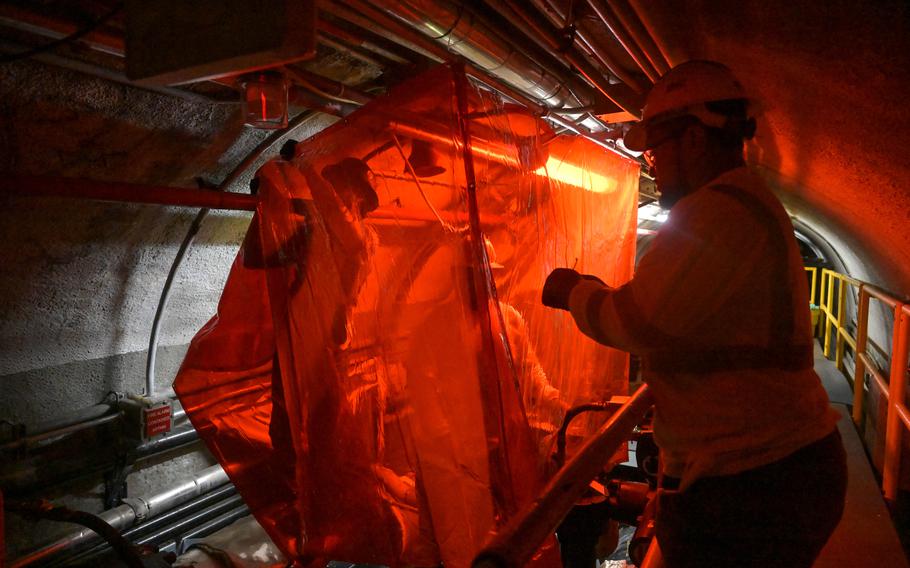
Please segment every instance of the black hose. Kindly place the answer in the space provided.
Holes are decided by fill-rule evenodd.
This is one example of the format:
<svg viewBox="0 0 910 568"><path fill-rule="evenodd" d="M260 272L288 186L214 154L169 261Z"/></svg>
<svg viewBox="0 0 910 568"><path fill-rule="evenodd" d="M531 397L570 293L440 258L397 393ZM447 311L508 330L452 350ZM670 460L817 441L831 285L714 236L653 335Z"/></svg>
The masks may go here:
<svg viewBox="0 0 910 568"><path fill-rule="evenodd" d="M235 508L242 503L242 498L237 494L236 489L232 484L227 484L161 515L152 518L123 532L123 536L132 540L138 545L161 544L162 540L179 533L194 523L202 523ZM80 551L76 551L75 555L61 555L48 566L65 565L76 565L97 559L109 552L109 547L103 542Z"/></svg>
<svg viewBox="0 0 910 568"><path fill-rule="evenodd" d="M559 467L563 466L565 459L567 430L572 420L580 414L587 412L595 411L600 412L617 409L620 406L610 402L595 402L576 406L571 408L566 412L561 426L557 434L557 449L553 457Z"/></svg>
<svg viewBox="0 0 910 568"><path fill-rule="evenodd" d="M7 508L28 518L74 523L84 526L95 532L105 540L129 568L143 568L143 564L138 551L120 532L107 522L98 516L85 512L72 510L65 507L54 506L38 503L40 504L8 504Z"/></svg>

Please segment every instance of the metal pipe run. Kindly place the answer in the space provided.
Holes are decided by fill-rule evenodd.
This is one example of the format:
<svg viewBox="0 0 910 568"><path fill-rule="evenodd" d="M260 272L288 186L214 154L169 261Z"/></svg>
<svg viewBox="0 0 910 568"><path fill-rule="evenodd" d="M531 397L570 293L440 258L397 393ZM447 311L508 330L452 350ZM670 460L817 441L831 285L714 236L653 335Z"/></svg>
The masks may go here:
<svg viewBox="0 0 910 568"><path fill-rule="evenodd" d="M152 534L139 538L136 544L145 544L158 543L167 539L176 539L179 544L187 540L203 537L229 525L235 521L250 514L249 508L242 500L238 495L197 512L171 526L166 527Z"/></svg>
<svg viewBox="0 0 910 568"><path fill-rule="evenodd" d="M595 60L617 77L621 81L638 94L645 93L651 84L641 76L634 75L625 69L623 65L616 61L613 56L596 41L595 36L591 35L587 20L577 20L571 23L567 19L568 15L561 4L555 0L544 0L545 4L544 12L549 11L551 21L559 25L555 20L563 21L567 25L574 25L574 40L583 50L589 52Z"/></svg>
<svg viewBox="0 0 910 568"><path fill-rule="evenodd" d="M122 532L122 536L137 545L148 543L160 544L161 535L176 527L185 527L189 519L195 519L197 524L242 504L242 499L233 484L226 484L163 514ZM72 550L73 554L62 554L48 562L49 566L66 565L82 565L109 552L109 547L105 542L89 547L81 547L81 550ZM148 539L149 535L155 535Z"/></svg>
<svg viewBox="0 0 910 568"><path fill-rule="evenodd" d="M624 442L628 440L633 428L639 423L653 403L653 397L645 384L579 449L577 454L550 480L539 497L529 504L493 537L489 545L475 557L472 566L476 568L522 568L548 536L552 534L568 512L582 496L590 483L603 468L605 456L610 456Z"/></svg>
<svg viewBox="0 0 910 568"><path fill-rule="evenodd" d="M215 465L200 472L193 477L161 493L147 497L125 499L124 504L104 512L97 516L119 531L122 531L142 522L146 519L163 513L229 482L228 477L220 465ZM42 560L69 548L88 542L95 542L99 537L94 531L84 528L27 555L14 560L9 564L9 568L21 568Z"/></svg>
<svg viewBox="0 0 910 568"><path fill-rule="evenodd" d="M22 438L37 436L64 428L83 423L87 421L102 417L115 411L116 405L109 403L102 403L68 413L58 418L32 425L23 425L24 430ZM18 440L13 440L0 446L0 450L6 450L10 444L18 443Z"/></svg>
<svg viewBox="0 0 910 568"><path fill-rule="evenodd" d="M593 142L599 146L624 158L632 160L641 163L641 159L625 152L616 146L608 143L597 136L588 131L583 127L575 122L556 115L547 115L545 119Z"/></svg>
<svg viewBox="0 0 910 568"><path fill-rule="evenodd" d="M77 198L107 201L232 210L254 211L259 200L256 196L234 193L225 193L207 190L198 190L161 186L155 186L118 182L111 182L74 178L4 174L0 180L0 193L37 196Z"/></svg>
<svg viewBox="0 0 910 568"><path fill-rule="evenodd" d="M606 0L616 15L633 40L657 72L661 75L665 74L670 68L668 61L664 58L654 39L649 33L633 8L628 4L627 0Z"/></svg>
<svg viewBox="0 0 910 568"><path fill-rule="evenodd" d="M348 0L345 6L328 3L323 7L337 17L345 20L384 37L393 37L395 42L434 61L441 62L454 62L459 58L441 44L378 8L361 0ZM490 88L540 114L546 113L549 106L537 98L511 85L471 63L465 63L465 69L468 75ZM355 7L359 12L349 9Z"/></svg>
<svg viewBox="0 0 910 568"><path fill-rule="evenodd" d="M369 0L374 6L437 42L453 53L460 55L491 74L553 107L570 106L580 106L591 101L581 101L572 93L579 88L578 80L565 73L541 64L516 47L500 31L494 30L462 3L434 0L409 0L405 1Z"/></svg>
<svg viewBox="0 0 910 568"><path fill-rule="evenodd" d="M588 4L597 16L616 38L627 52L652 82L656 82L660 78L660 74L655 68L639 46L633 39L631 35L622 24L612 8L603 0L587 0Z"/></svg>
<svg viewBox="0 0 910 568"><path fill-rule="evenodd" d="M182 428L145 442L136 447L133 454L136 461L142 460L161 453L183 447L193 443L199 440L198 433L191 424L187 424Z"/></svg>
<svg viewBox="0 0 910 568"><path fill-rule="evenodd" d="M604 74L591 63L572 46L567 48L560 33L545 16L532 7L529 3L516 0L503 0L504 4L528 24L540 38L544 40L553 52L559 53L591 84L603 95L616 104L619 108L635 117L640 117L641 104L639 100L634 100L625 93L619 91L616 85L610 84Z"/></svg>
<svg viewBox="0 0 910 568"><path fill-rule="evenodd" d="M9 452L37 447L54 442L61 438L90 428L95 428L123 418L123 412L113 412L98 417L70 424L57 428L34 434L3 444L0 448L0 452Z"/></svg>

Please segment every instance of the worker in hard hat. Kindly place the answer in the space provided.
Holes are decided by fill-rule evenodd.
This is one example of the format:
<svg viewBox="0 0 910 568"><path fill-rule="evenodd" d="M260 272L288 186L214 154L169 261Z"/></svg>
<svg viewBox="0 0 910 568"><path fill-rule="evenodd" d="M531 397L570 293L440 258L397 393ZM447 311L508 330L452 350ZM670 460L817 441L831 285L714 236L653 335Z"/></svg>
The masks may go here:
<svg viewBox="0 0 910 568"><path fill-rule="evenodd" d="M644 377L655 397L654 433L661 450L665 484L658 505L656 536L668 567L781 565L809 568L842 515L846 483L845 453L835 425L838 418L813 368L813 348L804 271L789 216L762 180L743 160L744 141L752 138L755 128L748 96L728 68L715 62L691 61L675 67L657 82L648 95L642 121L631 128L623 140L628 149L646 152L654 167L662 207L672 210L630 282L616 289L569 269L553 270L544 285L543 304L570 311L581 331L598 341L642 356Z"/></svg>

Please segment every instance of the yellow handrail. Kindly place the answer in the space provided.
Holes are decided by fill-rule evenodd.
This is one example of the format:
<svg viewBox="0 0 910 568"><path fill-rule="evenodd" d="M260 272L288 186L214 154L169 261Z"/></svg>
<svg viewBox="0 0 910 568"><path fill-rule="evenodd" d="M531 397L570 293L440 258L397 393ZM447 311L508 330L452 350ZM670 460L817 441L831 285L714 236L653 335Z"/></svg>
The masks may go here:
<svg viewBox="0 0 910 568"><path fill-rule="evenodd" d="M820 324L824 330L824 357L830 357L832 328L836 329L835 352L835 361L837 369L844 371L843 358L846 344L850 346L856 352L856 338L851 335L844 320L846 315L846 294L848 285L853 286L859 289L863 282L848 276L833 271L829 269L822 269L822 276L820 308L824 319ZM837 291L835 294L835 281L837 281ZM835 307L835 297L837 301Z"/></svg>
<svg viewBox="0 0 910 568"><path fill-rule="evenodd" d="M894 344L891 357L888 404L885 434L885 449L882 486L885 498L892 503L897 499L900 462L901 462L901 441L902 427L910 430L910 414L907 409L905 393L907 374L908 343L910 343L910 310L906 305L902 305L895 322Z"/></svg>
<svg viewBox="0 0 910 568"><path fill-rule="evenodd" d="M811 280L809 290L810 300L810 304L816 305L816 288L818 273L817 267L812 267L806 266L805 269L810 275Z"/></svg>
<svg viewBox="0 0 910 568"><path fill-rule="evenodd" d="M853 421L860 427L863 422L866 375L869 375L888 402L888 407L884 435L885 439L884 462L882 468L882 488L885 499L893 502L897 499L902 435L904 427L910 431L910 411L907 406L905 396L908 368L908 351L910 347L910 306L893 297L875 286L826 269L822 270L822 311L825 317L824 330L818 328L825 341L825 355L828 356L832 325L838 332L836 355L839 369L843 370L843 342L850 343L854 350L856 357L853 379ZM889 377L883 372L868 354L868 324L870 299L876 299L892 309L894 319ZM845 327L845 297L847 285L857 286L859 294L857 309L857 333L855 338L851 338ZM835 310L834 292L835 280L838 284L837 305Z"/></svg>

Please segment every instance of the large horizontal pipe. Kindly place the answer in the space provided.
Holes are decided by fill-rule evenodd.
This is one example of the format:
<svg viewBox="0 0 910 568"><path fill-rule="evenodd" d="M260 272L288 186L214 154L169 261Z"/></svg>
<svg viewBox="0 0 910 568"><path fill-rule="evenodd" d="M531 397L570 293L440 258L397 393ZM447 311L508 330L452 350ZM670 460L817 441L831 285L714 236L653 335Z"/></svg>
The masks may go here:
<svg viewBox="0 0 910 568"><path fill-rule="evenodd" d="M166 435L135 445L117 442L123 438L121 413L111 415L114 420L94 421L75 425L62 436L58 435L27 445L30 452L18 457L14 455L20 446L11 446L0 461L0 487L9 496L20 498L30 498L47 489L69 481L89 478L119 467L129 467L138 462L169 452L181 449L198 442L198 434L190 424L184 424ZM123 456L127 462L122 463Z"/></svg>
<svg viewBox="0 0 910 568"><path fill-rule="evenodd" d="M234 485L226 484L199 497L191 500L159 516L155 517L122 532L122 536L135 544L142 544L145 537L154 533L158 533L185 522L188 519L196 518L198 513L202 511L209 511L220 505L226 504L228 508L232 508L243 502ZM71 565L85 565L89 559L95 558L109 550L109 546L105 542L92 546L72 550L75 555L69 552L59 555L48 563L52 565L62 564ZM223 509L217 512L214 516L222 513Z"/></svg>
<svg viewBox="0 0 910 568"><path fill-rule="evenodd" d="M620 22L628 32L633 40L650 62L655 70L661 75L665 74L670 68L669 64L662 54L632 6L625 0L607 0Z"/></svg>
<svg viewBox="0 0 910 568"><path fill-rule="evenodd" d="M94 200L233 210L255 211L258 201L258 196L233 193L114 182L108 182L71 178L7 175L0 180L0 193L23 195L89 199ZM409 221L436 221L436 217L424 212L393 207L382 207L370 213L367 219ZM517 166L517 160L503 153L496 153L481 147L475 147L475 152L497 160ZM490 225L503 224L503 219L495 217L484 217L484 222ZM463 216L446 214L446 222L466 222ZM411 128L408 133L420 132Z"/></svg>
<svg viewBox="0 0 910 568"><path fill-rule="evenodd" d="M124 500L124 504L97 515L117 530L122 531L145 519L156 516L227 483L229 478L220 465L215 465L200 472L193 477L161 493L143 498L133 498ZM69 548L88 542L96 541L99 537L94 531L84 528L29 554L14 560L9 564L10 568L21 568L42 560Z"/></svg>
<svg viewBox="0 0 910 568"><path fill-rule="evenodd" d="M4 174L0 179L0 193L36 196L65 197L120 202L181 206L199 208L254 211L259 200L256 196L234 193L207 190L145 185L120 182L109 182L76 178L53 177Z"/></svg>
<svg viewBox="0 0 910 568"><path fill-rule="evenodd" d="M617 15L605 0L587 0L588 4L597 16L616 38L639 67L648 77L652 82L656 82L660 77L660 73L654 66L641 47L634 39L631 34L623 25Z"/></svg>
<svg viewBox="0 0 910 568"><path fill-rule="evenodd" d="M590 482L604 467L604 460L615 452L620 444L628 440L633 428L639 423L653 402L648 386L643 386L580 448L578 452L549 482L544 489L541 496L528 505L501 530L475 559L473 564L475 568L522 568L548 536L552 534L568 512L585 492Z"/></svg>
<svg viewBox="0 0 910 568"><path fill-rule="evenodd" d="M498 6L504 12L506 7L527 23L527 24L553 51L558 52L592 85L603 95L624 111L635 117L640 117L641 102L635 97L631 97L632 92L624 93L609 83L605 76L580 53L575 49L574 44L565 48L564 41L559 30L544 16L529 3L513 0L504 0L505 6Z"/></svg>
<svg viewBox="0 0 910 568"><path fill-rule="evenodd" d="M381 10L359 0L349 0L345 5L327 3L323 8L337 16L376 34L388 37L391 33L395 42L437 62L453 62L459 58L450 52L441 44L435 42L429 37L396 19ZM544 114L550 108L540 100L510 85L471 63L465 63L465 70L468 75L498 92L526 106L539 114ZM364 15L352 10L349 4L362 11Z"/></svg>

